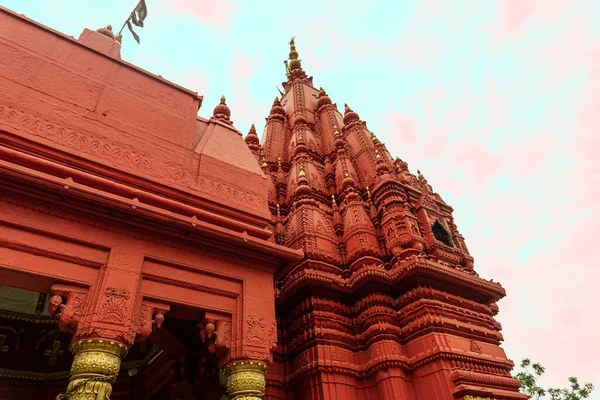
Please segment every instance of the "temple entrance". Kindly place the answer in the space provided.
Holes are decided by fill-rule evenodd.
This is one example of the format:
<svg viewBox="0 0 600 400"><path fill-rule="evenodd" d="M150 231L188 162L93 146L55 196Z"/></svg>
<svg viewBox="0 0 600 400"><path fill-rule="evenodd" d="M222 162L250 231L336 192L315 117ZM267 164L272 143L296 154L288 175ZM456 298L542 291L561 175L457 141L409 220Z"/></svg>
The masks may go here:
<svg viewBox="0 0 600 400"><path fill-rule="evenodd" d="M167 316L161 329L151 334L149 338L132 346L123 361L111 396L112 400L219 400L225 393L225 389L219 384L219 371L214 346L215 334L207 335L206 324L189 319ZM49 316L48 307L51 295L9 286L0 285L0 398L8 400L15 399L43 399L54 400L59 393L66 393L73 356L69 350L72 335L57 328L58 316ZM196 318L199 311L175 307L175 314Z"/></svg>

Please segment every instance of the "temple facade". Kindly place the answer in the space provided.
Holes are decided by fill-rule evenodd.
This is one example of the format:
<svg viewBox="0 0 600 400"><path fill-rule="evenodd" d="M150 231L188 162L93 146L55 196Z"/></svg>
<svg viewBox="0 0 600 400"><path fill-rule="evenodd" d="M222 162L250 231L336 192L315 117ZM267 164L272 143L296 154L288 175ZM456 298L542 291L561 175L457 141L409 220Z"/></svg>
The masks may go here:
<svg viewBox="0 0 600 400"><path fill-rule="evenodd" d="M527 400L510 374L513 365L502 349L496 302L506 294L499 284L480 277L447 205L418 170L416 176L400 158L394 158L350 106L339 107L304 71L292 38L283 95L273 102L261 141L253 125L245 138L234 126L224 96L208 119L197 116L203 97L121 60L119 43L110 29L85 30L77 40L0 7L0 332L0 399L189 400L326 400L330 399L441 400Z"/></svg>

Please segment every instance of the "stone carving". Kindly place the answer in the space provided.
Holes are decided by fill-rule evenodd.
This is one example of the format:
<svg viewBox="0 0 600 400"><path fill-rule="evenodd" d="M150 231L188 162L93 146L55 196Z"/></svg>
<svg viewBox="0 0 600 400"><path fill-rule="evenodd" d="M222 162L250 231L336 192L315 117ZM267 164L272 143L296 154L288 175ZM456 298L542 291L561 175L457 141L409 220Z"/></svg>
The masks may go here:
<svg viewBox="0 0 600 400"><path fill-rule="evenodd" d="M482 350L481 348L475 340L471 340L471 342L470 347L471 351L476 352L480 354L484 352Z"/></svg>
<svg viewBox="0 0 600 400"><path fill-rule="evenodd" d="M265 322L263 317L256 314L249 314L246 321L247 323L247 329L246 333L245 338L246 343L254 345L261 346L265 344L267 339L265 336Z"/></svg>
<svg viewBox="0 0 600 400"><path fill-rule="evenodd" d="M50 316L54 316L58 314L59 318L58 325L60 330L74 334L80 321L82 312L86 297L84 290L78 287L66 285L57 284L52 286L51 291L55 295L51 297L48 308ZM63 299L67 299L65 304Z"/></svg>
<svg viewBox="0 0 600 400"><path fill-rule="evenodd" d="M269 331L268 339L269 343L269 348L271 351L275 351L277 347L278 338L277 325L274 321Z"/></svg>
<svg viewBox="0 0 600 400"><path fill-rule="evenodd" d="M164 320L164 314L170 310L170 305L144 299L140 307L138 321L139 321L136 327L136 331L135 342L144 342L153 331L153 329L160 329Z"/></svg>
<svg viewBox="0 0 600 400"><path fill-rule="evenodd" d="M115 287L108 287L105 291L106 300L105 300L102 313L102 320L120 325L124 319L128 316L128 300L130 299L131 295L129 290Z"/></svg>
<svg viewBox="0 0 600 400"><path fill-rule="evenodd" d="M43 138L55 143L114 163L122 166L134 168L149 173L155 172L153 166L150 162L151 158L148 154L125 145L113 142L108 142L95 136L88 132L82 133L58 125L47 120L30 115L24 112L5 105L0 105L0 123L29 133Z"/></svg>
<svg viewBox="0 0 600 400"><path fill-rule="evenodd" d="M231 347L231 322L227 320L216 320L216 332L217 336L215 342L216 348L217 346L217 351L228 351Z"/></svg>
<svg viewBox="0 0 600 400"><path fill-rule="evenodd" d="M93 156L127 168L131 168L150 175L164 177L170 181L225 200L232 201L236 204L251 208L253 210L262 210L265 206L262 198L202 176L195 182L190 174L181 167L171 163L158 168L150 161L154 159L147 153L123 144L113 141L109 142L95 136L89 132L78 132L41 118L34 117L24 112L5 105L0 105L0 123L46 139L52 142Z"/></svg>

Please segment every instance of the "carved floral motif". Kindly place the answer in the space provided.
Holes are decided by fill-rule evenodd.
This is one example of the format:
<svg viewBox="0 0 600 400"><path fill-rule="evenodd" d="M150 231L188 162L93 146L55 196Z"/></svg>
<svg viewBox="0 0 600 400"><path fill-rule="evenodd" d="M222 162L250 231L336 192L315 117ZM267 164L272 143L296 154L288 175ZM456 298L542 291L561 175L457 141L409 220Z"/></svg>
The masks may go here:
<svg viewBox="0 0 600 400"><path fill-rule="evenodd" d="M111 322L117 324L121 324L124 319L128 316L128 300L130 299L131 295L130 291L126 289L113 287L108 287L105 291L105 300L102 312L102 316L101 319L107 322Z"/></svg>
<svg viewBox="0 0 600 400"><path fill-rule="evenodd" d="M257 314L249 314L246 321L247 325L246 338L245 336L246 343L254 345L261 346L265 344L267 340L265 333L265 322L263 317Z"/></svg>

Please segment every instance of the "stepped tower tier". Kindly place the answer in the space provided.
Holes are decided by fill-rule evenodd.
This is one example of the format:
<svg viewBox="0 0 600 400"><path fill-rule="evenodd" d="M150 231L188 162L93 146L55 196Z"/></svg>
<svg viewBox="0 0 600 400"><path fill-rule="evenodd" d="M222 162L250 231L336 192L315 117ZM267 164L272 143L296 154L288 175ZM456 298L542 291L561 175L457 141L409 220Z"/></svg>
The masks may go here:
<svg viewBox="0 0 600 400"><path fill-rule="evenodd" d="M458 232L452 216L452 208L444 202L420 172L414 175L400 158L394 159L356 111L345 104L342 114L324 88L316 89L302 67L294 39L292 38L286 68L285 95L273 102L260 147L251 130L246 142L257 158L272 186L269 199L275 240L289 247L304 250L304 260L281 267L276 273L276 310L279 342L267 378L267 399L408 399L413 400L526 399L518 390L520 384L509 375L513 365L499 346L502 339L500 324L493 319L498 310L496 302L506 294L501 286L478 276L463 237Z"/></svg>

